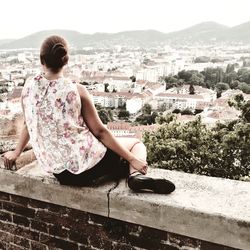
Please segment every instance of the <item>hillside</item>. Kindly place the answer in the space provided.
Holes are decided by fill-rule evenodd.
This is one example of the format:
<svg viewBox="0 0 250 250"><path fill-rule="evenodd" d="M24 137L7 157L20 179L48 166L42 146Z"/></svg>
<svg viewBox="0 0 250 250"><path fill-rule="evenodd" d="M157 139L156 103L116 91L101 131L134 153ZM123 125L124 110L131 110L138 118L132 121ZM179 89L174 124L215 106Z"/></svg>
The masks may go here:
<svg viewBox="0 0 250 250"><path fill-rule="evenodd" d="M231 28L214 22L204 22L182 30L169 33L164 33L154 30L142 30L128 31L116 33L105 33L83 34L79 32L70 30L50 30L38 32L30 35L23 38L10 41L4 40L0 40L0 49L36 48L40 47L42 41L47 37L53 34L64 36L71 46L80 49L86 46L96 47L100 48L107 47L111 47L117 44L121 45L136 46L151 46L157 44L159 45L161 42L178 45L179 44L188 44L201 43L206 44L217 41L220 42L241 42L246 43L250 42L250 22L245 23Z"/></svg>
<svg viewBox="0 0 250 250"><path fill-rule="evenodd" d="M221 33L224 33L228 31L229 27L219 24L215 22L204 22L185 29L167 34L166 36L170 42L188 43L199 42L209 42L215 39L218 39Z"/></svg>

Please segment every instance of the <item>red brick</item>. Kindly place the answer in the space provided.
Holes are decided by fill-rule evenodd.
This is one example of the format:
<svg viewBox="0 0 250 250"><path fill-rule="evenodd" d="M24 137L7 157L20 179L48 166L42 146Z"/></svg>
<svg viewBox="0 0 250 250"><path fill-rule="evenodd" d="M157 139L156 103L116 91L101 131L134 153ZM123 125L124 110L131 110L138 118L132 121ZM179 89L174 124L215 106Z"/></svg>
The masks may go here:
<svg viewBox="0 0 250 250"><path fill-rule="evenodd" d="M62 215L67 214L68 214L68 212L70 209L66 207L54 204L48 203L47 205L47 209L51 212Z"/></svg>
<svg viewBox="0 0 250 250"><path fill-rule="evenodd" d="M7 232L1 231L0 232L0 241L7 242L13 242L14 238L14 235L11 234Z"/></svg>
<svg viewBox="0 0 250 250"><path fill-rule="evenodd" d="M73 217L61 216L57 214L53 213L52 213L49 211L44 210L40 210L39 212L38 210L35 216L35 220L42 221L46 223L54 224L55 225L59 225L69 229L74 229L77 227L77 223L71 218Z"/></svg>
<svg viewBox="0 0 250 250"><path fill-rule="evenodd" d="M133 246L122 243L119 243L113 242L112 246L112 250L135 250L135 248Z"/></svg>
<svg viewBox="0 0 250 250"><path fill-rule="evenodd" d="M3 250L7 249L7 244L4 242L0 240L0 249Z"/></svg>
<svg viewBox="0 0 250 250"><path fill-rule="evenodd" d="M69 233L69 239L72 241L78 242L86 245L88 244L88 236L84 231L70 230Z"/></svg>
<svg viewBox="0 0 250 250"><path fill-rule="evenodd" d="M17 215L14 214L13 217L13 223L26 227L29 227L30 223L29 219L25 217Z"/></svg>
<svg viewBox="0 0 250 250"><path fill-rule="evenodd" d="M25 248L17 246L11 243L10 243L8 247L6 248L9 250L22 250Z"/></svg>
<svg viewBox="0 0 250 250"><path fill-rule="evenodd" d="M55 248L59 248L65 250L78 250L78 245L74 243L49 236L50 235L41 234L40 237L40 243L42 243L48 246L50 248L48 249Z"/></svg>
<svg viewBox="0 0 250 250"><path fill-rule="evenodd" d="M89 214L89 216L88 223L92 224L93 223L104 225L106 224L109 219L106 217L98 215L93 214ZM113 221L115 221L114 219Z"/></svg>
<svg viewBox="0 0 250 250"><path fill-rule="evenodd" d="M38 210L35 215L35 220L36 220L48 223L55 224L57 221L59 217L53 213L50 212L45 210Z"/></svg>
<svg viewBox="0 0 250 250"><path fill-rule="evenodd" d="M31 229L34 229L38 231L48 233L48 229L49 225L43 222L34 220L31 219L31 225L30 223Z"/></svg>
<svg viewBox="0 0 250 250"><path fill-rule="evenodd" d="M212 243L204 241L202 241L201 244L201 250L239 250L237 249L225 246Z"/></svg>
<svg viewBox="0 0 250 250"><path fill-rule="evenodd" d="M25 248L30 248L30 242L29 240L18 236L14 236L14 244Z"/></svg>
<svg viewBox="0 0 250 250"><path fill-rule="evenodd" d="M97 234L95 235L90 235L88 239L89 240L89 244L94 247L96 248L105 249L112 249L112 242L109 240L101 237L101 236Z"/></svg>
<svg viewBox="0 0 250 250"><path fill-rule="evenodd" d="M0 220L0 230L8 232L14 235L17 235L22 237L25 238L37 241L39 238L39 233L31 231L31 230L21 227L20 226L11 224L7 222L1 222Z"/></svg>
<svg viewBox="0 0 250 250"><path fill-rule="evenodd" d="M27 206L29 202L29 198L24 197L15 195L11 195L10 198L11 202L22 205L23 206Z"/></svg>
<svg viewBox="0 0 250 250"><path fill-rule="evenodd" d="M10 199L10 195L6 193L2 192L0 192L0 200L7 201L11 200Z"/></svg>
<svg viewBox="0 0 250 250"><path fill-rule="evenodd" d="M89 214L85 212L78 210L74 209L70 209L66 215L67 215L77 222L85 223L87 226L86 222L87 223L89 219Z"/></svg>
<svg viewBox="0 0 250 250"><path fill-rule="evenodd" d="M47 209L47 207L48 203L45 202L32 199L30 199L28 205L28 207L36 208Z"/></svg>
<svg viewBox="0 0 250 250"><path fill-rule="evenodd" d="M40 242L31 241L31 250L47 250L48 249L46 245L39 243Z"/></svg>
<svg viewBox="0 0 250 250"><path fill-rule="evenodd" d="M68 236L68 234L69 230L67 230L58 225L49 225L49 234L54 236L58 236L63 238L67 238Z"/></svg>
<svg viewBox="0 0 250 250"><path fill-rule="evenodd" d="M7 221L11 222L12 220L12 215L10 213L2 211L0 211L0 220L3 221Z"/></svg>
<svg viewBox="0 0 250 250"><path fill-rule="evenodd" d="M179 246L179 247L183 247L183 246L187 247L200 248L200 240L184 236L172 233L168 233L169 237L169 242L172 243L173 243Z"/></svg>
<svg viewBox="0 0 250 250"><path fill-rule="evenodd" d="M9 202L3 202L3 209L7 210L8 211L13 212L17 214L23 215L30 218L33 218L35 214L35 210L30 208L25 207L20 205Z"/></svg>
<svg viewBox="0 0 250 250"><path fill-rule="evenodd" d="M86 245L78 245L78 250L90 250L91 248Z"/></svg>

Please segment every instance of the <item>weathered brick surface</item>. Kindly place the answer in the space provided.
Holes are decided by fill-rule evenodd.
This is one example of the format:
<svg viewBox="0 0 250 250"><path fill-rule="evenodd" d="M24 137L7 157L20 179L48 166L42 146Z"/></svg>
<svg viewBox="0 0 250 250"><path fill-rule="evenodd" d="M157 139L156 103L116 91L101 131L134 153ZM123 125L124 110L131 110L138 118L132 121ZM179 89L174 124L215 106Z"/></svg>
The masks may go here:
<svg viewBox="0 0 250 250"><path fill-rule="evenodd" d="M3 203L3 209L7 211L16 213L17 214L22 215L26 217L33 218L35 214L35 210L30 208L24 207L26 206L16 204L11 202L4 202L3 200L2 205Z"/></svg>
<svg viewBox="0 0 250 250"><path fill-rule="evenodd" d="M33 241L31 241L31 248L29 249L34 250L48 250L48 246L45 245L41 243Z"/></svg>
<svg viewBox="0 0 250 250"><path fill-rule="evenodd" d="M22 249L37 250L63 249L68 250L98 249L123 250L149 249L156 250L182 250L187 249L192 250L234 250L231 248L172 233L167 232L144 226L113 219L109 219L105 217L61 206L0 192L0 250L18 250Z"/></svg>
<svg viewBox="0 0 250 250"><path fill-rule="evenodd" d="M10 221L11 222L12 221L12 217L11 213L6 212L4 211L0 211L0 220L3 221Z"/></svg>
<svg viewBox="0 0 250 250"><path fill-rule="evenodd" d="M49 225L43 222L34 220L31 219L30 226L31 229L34 230L42 232L48 233Z"/></svg>
<svg viewBox="0 0 250 250"><path fill-rule="evenodd" d="M48 235L42 234L40 236L40 242L46 245L50 248L57 248L65 250L78 250L78 244L76 243L71 242L54 237Z"/></svg>
<svg viewBox="0 0 250 250"><path fill-rule="evenodd" d="M14 223L18 225L24 226L25 227L29 227L30 224L30 220L26 217L13 214L13 223Z"/></svg>
<svg viewBox="0 0 250 250"><path fill-rule="evenodd" d="M22 237L16 236L14 236L14 244L19 246L22 247L26 248L30 248L30 242L29 240Z"/></svg>

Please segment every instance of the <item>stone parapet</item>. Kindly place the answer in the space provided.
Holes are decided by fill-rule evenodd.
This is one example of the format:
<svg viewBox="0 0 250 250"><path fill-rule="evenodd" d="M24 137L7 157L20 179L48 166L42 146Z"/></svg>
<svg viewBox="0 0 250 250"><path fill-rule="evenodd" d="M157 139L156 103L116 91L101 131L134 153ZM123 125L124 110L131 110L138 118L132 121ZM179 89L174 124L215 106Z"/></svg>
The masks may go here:
<svg viewBox="0 0 250 250"><path fill-rule="evenodd" d="M23 223L29 225L26 234L38 233L38 239L31 238L29 244L42 244L47 250L51 246L61 249L68 249L56 245L59 240L67 242L68 246L72 244L73 249L124 249L183 249L190 250L249 249L250 243L250 183L225 179L188 174L179 172L155 169L150 171L148 175L165 177L173 181L176 185L176 191L169 195L162 195L150 193L136 193L130 190L123 181L113 190L114 183L109 181L105 184L96 184L95 186L78 188L59 185L52 175L45 174L35 162L15 172L0 169L0 191L4 195L11 196L0 212L0 230L3 230L5 222L12 225L17 224L17 228ZM31 224L43 222L47 225L44 233L39 229L32 229ZM88 222L83 229L84 233L80 233L78 228L79 224L76 220L83 220L88 218ZM41 212L38 208L28 212L31 207L30 202L37 202L45 211ZM13 199L19 201L19 206L10 205ZM55 222L49 219L55 213ZM48 225L56 228L48 230ZM19 217L19 224L14 221L14 214L17 222ZM97 224L98 230L94 229ZM2 222L3 218L7 219Z"/></svg>

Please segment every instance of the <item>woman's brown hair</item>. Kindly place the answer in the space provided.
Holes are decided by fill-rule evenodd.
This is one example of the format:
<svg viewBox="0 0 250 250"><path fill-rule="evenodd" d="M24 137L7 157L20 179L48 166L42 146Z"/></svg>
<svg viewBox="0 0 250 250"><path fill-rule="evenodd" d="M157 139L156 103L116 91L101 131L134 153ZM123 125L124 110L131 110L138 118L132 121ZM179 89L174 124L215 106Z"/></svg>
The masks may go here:
<svg viewBox="0 0 250 250"><path fill-rule="evenodd" d="M68 55L68 49L67 42L62 37L58 36L51 36L44 40L42 44L40 51L40 60L42 65L46 65L46 67L50 69L53 73L58 73L62 67L68 63L69 56Z"/></svg>

